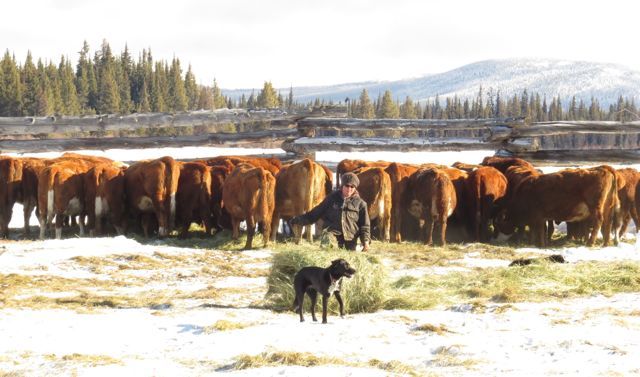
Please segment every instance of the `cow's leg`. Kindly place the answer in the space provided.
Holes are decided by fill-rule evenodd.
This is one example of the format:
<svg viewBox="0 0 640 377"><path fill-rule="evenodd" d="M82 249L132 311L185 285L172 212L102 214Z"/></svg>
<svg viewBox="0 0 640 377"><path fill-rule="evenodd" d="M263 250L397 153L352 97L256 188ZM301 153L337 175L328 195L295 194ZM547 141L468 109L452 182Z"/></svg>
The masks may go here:
<svg viewBox="0 0 640 377"><path fill-rule="evenodd" d="M61 239L63 226L65 217L61 214L56 214L55 229L55 238L57 239Z"/></svg>
<svg viewBox="0 0 640 377"><path fill-rule="evenodd" d="M440 218L438 222L440 227L440 243L442 247L446 247L446 235L447 221L447 217L442 217L444 218Z"/></svg>
<svg viewBox="0 0 640 377"><path fill-rule="evenodd" d="M430 245L432 244L432 240L433 230L435 223L433 217L430 215L428 215L425 220L425 229L426 235L424 244L425 243L426 245Z"/></svg>
<svg viewBox="0 0 640 377"><path fill-rule="evenodd" d="M248 249L247 250L252 248L252 242L255 231L256 224L255 220L252 216L248 216L246 220L247 228L247 240L244 249Z"/></svg>
<svg viewBox="0 0 640 377"><path fill-rule="evenodd" d="M35 206L35 202L34 204L31 200L25 200L23 205L24 231L26 237L30 237L30 222L31 214Z"/></svg>
<svg viewBox="0 0 640 377"><path fill-rule="evenodd" d="M241 218L240 220L232 216L231 219L232 234L232 238L235 242L239 239Z"/></svg>
<svg viewBox="0 0 640 377"><path fill-rule="evenodd" d="M595 243L598 234L603 224L603 222L604 216L602 211L600 210L596 210L593 217L592 222L593 228L589 239L586 245L592 247Z"/></svg>
<svg viewBox="0 0 640 377"><path fill-rule="evenodd" d="M270 237L271 241L276 242L277 240L277 233L280 220L280 214L275 212L274 213L271 222L271 232Z"/></svg>
<svg viewBox="0 0 640 377"><path fill-rule="evenodd" d="M266 220L265 220L261 222L263 225L262 233L263 237L263 247L266 247L269 243L271 232L271 222Z"/></svg>

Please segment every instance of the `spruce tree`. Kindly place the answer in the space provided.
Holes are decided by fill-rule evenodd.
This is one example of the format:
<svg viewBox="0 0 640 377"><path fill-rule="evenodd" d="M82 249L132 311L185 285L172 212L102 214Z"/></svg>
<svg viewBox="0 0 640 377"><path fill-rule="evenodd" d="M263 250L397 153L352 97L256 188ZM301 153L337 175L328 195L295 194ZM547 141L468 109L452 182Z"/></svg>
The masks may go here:
<svg viewBox="0 0 640 377"><path fill-rule="evenodd" d="M356 116L363 119L373 119L375 116L375 110L372 104L366 89L363 89L360 95L359 102L359 112Z"/></svg>
<svg viewBox="0 0 640 377"><path fill-rule="evenodd" d="M63 57L62 56L58 69L58 74L60 81L60 86L61 98L64 110L63 114L70 115L80 115L80 106L76 90L75 81L75 75L70 62Z"/></svg>
<svg viewBox="0 0 640 377"><path fill-rule="evenodd" d="M22 87L18 67L14 57L6 50L5 54L0 64L0 116L21 116L23 104L22 103Z"/></svg>
<svg viewBox="0 0 640 377"><path fill-rule="evenodd" d="M170 72L169 88L170 110L175 111L182 112L187 110L188 102L185 90L184 83L182 79L182 73L179 59L174 58L171 65Z"/></svg>
<svg viewBox="0 0 640 377"><path fill-rule="evenodd" d="M411 100L410 96L406 96L404 103L401 105L400 112L400 118L407 119L416 119L417 115L415 111L415 106L412 99Z"/></svg>
<svg viewBox="0 0 640 377"><path fill-rule="evenodd" d="M218 109L225 108L226 106L226 101L223 96L215 78L214 79L212 91L214 109Z"/></svg>
<svg viewBox="0 0 640 377"><path fill-rule="evenodd" d="M381 104L380 109L380 113L379 118L388 119L395 119L399 117L399 111L398 107L392 98L391 90L386 90L383 95Z"/></svg>
<svg viewBox="0 0 640 377"><path fill-rule="evenodd" d="M278 99L278 95L271 82L265 81L262 89L257 98L257 103L258 107L263 108L278 108L279 106Z"/></svg>
<svg viewBox="0 0 640 377"><path fill-rule="evenodd" d="M185 93L187 98L188 106L188 110L196 110L198 103L198 86L196 82L195 75L193 74L191 65L189 65L188 69L185 75L185 79L184 83L185 89Z"/></svg>
<svg viewBox="0 0 640 377"><path fill-rule="evenodd" d="M32 116L37 115L37 101L39 85L37 69L35 65L30 51L28 51L25 63L21 71L21 81L23 89L23 114Z"/></svg>

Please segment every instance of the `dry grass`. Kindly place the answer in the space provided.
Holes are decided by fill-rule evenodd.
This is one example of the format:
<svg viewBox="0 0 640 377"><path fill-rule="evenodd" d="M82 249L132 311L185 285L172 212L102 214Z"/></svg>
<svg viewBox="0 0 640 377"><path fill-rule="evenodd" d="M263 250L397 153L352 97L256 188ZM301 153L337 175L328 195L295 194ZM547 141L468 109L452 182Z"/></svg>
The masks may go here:
<svg viewBox="0 0 640 377"><path fill-rule="evenodd" d="M438 335L444 335L447 333L454 333L448 329L444 324L437 325L429 324L422 324L413 329L413 331L417 332L421 332L434 333Z"/></svg>
<svg viewBox="0 0 640 377"><path fill-rule="evenodd" d="M321 365L339 365L353 367L369 367L383 370L394 375L423 376L425 372L419 371L412 367L397 361L389 361L385 362L375 359L370 360L366 363L356 362L350 362L339 358L331 357L316 356L310 353L302 352L289 352L276 351L272 352L266 352L256 355L240 355L232 365L220 369L223 370L231 369L236 370L241 370L284 365L310 367Z"/></svg>
<svg viewBox="0 0 640 377"><path fill-rule="evenodd" d="M252 323L245 323L237 322L226 320L218 320L212 325L204 327L203 332L207 334L210 334L215 332L226 331L242 329L252 326Z"/></svg>
<svg viewBox="0 0 640 377"><path fill-rule="evenodd" d="M121 361L110 356L106 355L82 354L74 353L60 356L53 354L45 355L45 359L54 362L68 362L77 363L93 367L98 366L113 365L115 364L120 365L124 364Z"/></svg>

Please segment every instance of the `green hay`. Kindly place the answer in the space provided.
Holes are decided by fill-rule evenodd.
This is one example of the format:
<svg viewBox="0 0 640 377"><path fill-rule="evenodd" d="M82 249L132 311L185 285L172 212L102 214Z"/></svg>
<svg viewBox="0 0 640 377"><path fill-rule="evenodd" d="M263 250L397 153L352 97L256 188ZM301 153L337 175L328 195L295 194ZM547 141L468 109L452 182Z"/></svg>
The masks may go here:
<svg viewBox="0 0 640 377"><path fill-rule="evenodd" d="M274 255L272 266L268 279L268 291L265 299L274 310L288 310L292 309L295 295L293 289L293 278L296 272L303 267L310 266L328 267L333 259L344 258L358 272L350 279L344 278L341 293L343 299L346 313L374 312L382 308L387 289L386 271L377 257L363 253L344 251L317 251L313 252L301 251L283 251ZM334 313L338 313L338 305L336 300L332 299L328 301L330 310ZM309 304L310 300L305 297L305 303ZM308 311L310 306L306 306Z"/></svg>

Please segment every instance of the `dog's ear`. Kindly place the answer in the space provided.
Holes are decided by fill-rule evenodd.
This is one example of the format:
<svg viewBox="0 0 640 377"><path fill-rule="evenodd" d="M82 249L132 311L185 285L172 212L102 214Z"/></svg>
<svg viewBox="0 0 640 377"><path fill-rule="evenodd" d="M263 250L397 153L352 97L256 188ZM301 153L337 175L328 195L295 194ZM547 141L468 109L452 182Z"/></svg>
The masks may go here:
<svg viewBox="0 0 640 377"><path fill-rule="evenodd" d="M341 259L335 259L337 260L333 260L331 263L332 265L336 265L341 264L339 263L343 260Z"/></svg>

